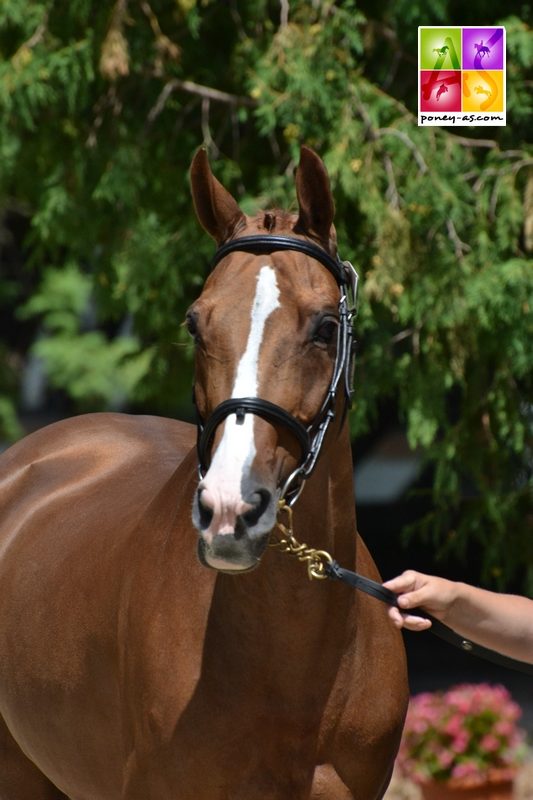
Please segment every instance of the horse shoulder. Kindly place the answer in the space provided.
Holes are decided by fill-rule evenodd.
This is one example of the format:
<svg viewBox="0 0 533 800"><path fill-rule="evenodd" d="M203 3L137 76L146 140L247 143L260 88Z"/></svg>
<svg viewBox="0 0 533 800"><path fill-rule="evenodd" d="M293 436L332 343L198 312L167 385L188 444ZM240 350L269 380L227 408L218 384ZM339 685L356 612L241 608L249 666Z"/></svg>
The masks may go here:
<svg viewBox="0 0 533 800"><path fill-rule="evenodd" d="M121 637L131 621L132 590L136 598L135 613L148 615L147 623L158 619L161 602L155 597L153 613L143 610L142 594L153 584L152 592L163 591L165 578L157 574L157 562L168 563L164 547L171 526L190 515L191 493L196 482L193 427L172 420L111 414L94 414L66 420L35 432L5 452L0 459L0 709L18 743L39 767L60 784L62 764L70 763L80 782L95 794L120 783L123 713L117 686L133 655L127 653L142 645L147 628L141 625L139 639L125 644ZM179 524L176 533L180 539L191 533L189 526ZM83 734L87 726L94 732L89 744ZM195 558L190 544L184 551ZM86 727L77 724L79 713ZM51 717L54 721L53 732L48 728ZM56 701L69 697L69 703Z"/></svg>
<svg viewBox="0 0 533 800"><path fill-rule="evenodd" d="M0 637L14 634L14 626L24 620L28 639L34 639L45 655L45 638L40 635L45 626L53 640L69 624L73 639L81 640L83 629L106 630L112 625L118 606L117 595L127 577L131 559L141 548L143 556L164 534L165 520L155 518L154 509L170 518L175 512L177 496L182 495L183 518L187 517L195 472L192 426L153 417L137 417L114 414L95 414L70 419L40 430L13 446L0 458L0 610L3 620ZM38 611L41 617L41 628L32 621ZM141 531L147 531L140 545Z"/></svg>
<svg viewBox="0 0 533 800"><path fill-rule="evenodd" d="M98 495L97 488L112 482L116 490L128 486L130 493L137 490L149 494L178 467L194 444L194 427L188 424L157 417L104 413L69 418L40 429L15 444L0 457L0 531L7 528L6 515L14 514L18 519L24 508L37 508L38 498L49 497L51 502L58 499L82 495L82 502L88 502L90 497Z"/></svg>
<svg viewBox="0 0 533 800"><path fill-rule="evenodd" d="M398 738L406 711L408 699L406 660L400 632L393 628L388 619L386 606L374 598L346 587L354 596L348 623L348 639L321 729L321 747L324 760L337 763L340 773L347 774L360 767L359 759L370 758L376 748L389 746L389 742ZM373 580L382 582L379 572L363 540L357 534L357 572ZM358 757L354 758L354 741L358 741ZM378 703L374 702L376 697L385 698Z"/></svg>

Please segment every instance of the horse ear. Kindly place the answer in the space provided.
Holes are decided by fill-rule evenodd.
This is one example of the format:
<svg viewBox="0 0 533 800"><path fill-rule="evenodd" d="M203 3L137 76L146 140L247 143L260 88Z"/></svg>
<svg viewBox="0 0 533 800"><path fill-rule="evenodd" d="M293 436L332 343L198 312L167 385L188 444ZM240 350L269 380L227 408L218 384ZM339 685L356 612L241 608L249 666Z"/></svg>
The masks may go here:
<svg viewBox="0 0 533 800"><path fill-rule="evenodd" d="M196 153L192 161L190 171L192 195L197 217L202 226L215 240L219 245L229 238L244 215L233 197L212 174L208 159L206 150L202 147Z"/></svg>
<svg viewBox="0 0 533 800"><path fill-rule="evenodd" d="M329 242L335 211L334 201L331 192L329 178L325 167L319 156L310 147L302 146L300 154L300 162L296 172L296 190L299 209L299 216L294 230L301 233L313 235L325 243Z"/></svg>

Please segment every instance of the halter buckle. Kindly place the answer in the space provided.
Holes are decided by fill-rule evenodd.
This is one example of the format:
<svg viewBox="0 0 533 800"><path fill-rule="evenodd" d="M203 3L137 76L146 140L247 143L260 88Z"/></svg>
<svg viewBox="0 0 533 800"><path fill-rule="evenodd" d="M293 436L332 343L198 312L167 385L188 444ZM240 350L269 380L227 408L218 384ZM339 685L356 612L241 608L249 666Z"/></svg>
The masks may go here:
<svg viewBox="0 0 533 800"><path fill-rule="evenodd" d="M359 276L356 270L350 261L346 260L341 262L344 268L344 272L351 297L351 319L357 315L358 305L358 296Z"/></svg>

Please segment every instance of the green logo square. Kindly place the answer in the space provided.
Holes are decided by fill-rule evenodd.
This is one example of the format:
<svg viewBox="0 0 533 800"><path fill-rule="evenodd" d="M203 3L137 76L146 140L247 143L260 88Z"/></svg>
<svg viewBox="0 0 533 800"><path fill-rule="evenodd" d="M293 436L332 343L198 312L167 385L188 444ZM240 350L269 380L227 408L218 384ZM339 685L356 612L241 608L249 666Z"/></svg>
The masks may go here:
<svg viewBox="0 0 533 800"><path fill-rule="evenodd" d="M461 28L432 27L434 28L419 27L419 69L442 70L461 70Z"/></svg>

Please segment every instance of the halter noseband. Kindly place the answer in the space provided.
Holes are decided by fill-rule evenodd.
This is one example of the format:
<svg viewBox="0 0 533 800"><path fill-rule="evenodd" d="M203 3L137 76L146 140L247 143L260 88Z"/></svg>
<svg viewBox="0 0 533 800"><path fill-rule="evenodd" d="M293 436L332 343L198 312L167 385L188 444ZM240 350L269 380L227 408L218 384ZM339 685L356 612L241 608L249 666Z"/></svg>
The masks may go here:
<svg viewBox="0 0 533 800"><path fill-rule="evenodd" d="M255 414L270 422L284 425L296 438L301 448L300 464L289 477L282 488L280 499L284 499L288 505L293 505L301 492L305 481L313 471L329 425L335 415L335 405L339 381L344 377L344 387L347 405L350 401L352 390L353 356L353 338L352 323L357 295L358 274L350 263L333 257L319 246L311 242L293 237L273 235L253 235L234 239L221 245L214 255L211 266L215 267L224 257L233 252L247 252L257 255L289 250L303 253L324 265L334 277L340 289L337 351L333 374L330 385L318 414L308 427L282 408L264 399L255 397L231 398L220 403L204 422L197 409L198 425L197 447L200 478L203 478L208 468L210 449L216 429L229 415L236 414L237 424L242 424L247 413Z"/></svg>

